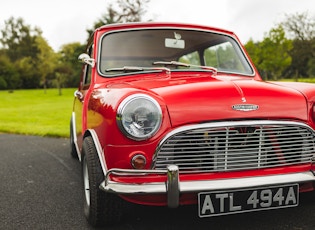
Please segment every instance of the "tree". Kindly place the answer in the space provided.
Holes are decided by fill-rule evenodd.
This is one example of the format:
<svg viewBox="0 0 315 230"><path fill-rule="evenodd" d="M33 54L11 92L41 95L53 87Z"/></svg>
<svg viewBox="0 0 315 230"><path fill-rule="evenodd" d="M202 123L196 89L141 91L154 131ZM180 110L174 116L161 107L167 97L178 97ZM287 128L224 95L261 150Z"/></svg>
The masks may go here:
<svg viewBox="0 0 315 230"><path fill-rule="evenodd" d="M311 48L313 52L311 57L309 61L308 62L308 75L311 77L315 77L315 60L314 55L315 57L314 53L315 49L315 39L314 37L311 41Z"/></svg>
<svg viewBox="0 0 315 230"><path fill-rule="evenodd" d="M137 22L140 22L146 12L145 8L147 3L151 0L114 0L114 4L110 3L106 10L107 10L98 21L94 23L94 27L92 29L88 29L87 31L90 37L94 30L95 29L103 25L111 24L116 23Z"/></svg>
<svg viewBox="0 0 315 230"><path fill-rule="evenodd" d="M26 56L34 58L36 57L38 52L38 48L36 42L37 37L42 35L41 29L35 27L33 30L29 25L25 25L24 20L21 18L16 19L12 17L5 21L5 28L1 32L2 36L0 37L0 41L2 44L6 53L12 62L14 62Z"/></svg>
<svg viewBox="0 0 315 230"><path fill-rule="evenodd" d="M85 49L85 45L79 44L81 43L75 42L77 43L72 43L66 44L61 47L61 49L58 54L59 55L57 68L55 72L59 73L59 79L60 81L62 77L62 84L66 87L76 87L78 86L81 74L81 65L78 60L78 56L82 53L83 53Z"/></svg>
<svg viewBox="0 0 315 230"><path fill-rule="evenodd" d="M254 63L262 75L267 79L269 75L273 80L277 80L288 66L290 66L292 59L289 53L292 48L292 41L286 38L285 31L280 24L277 28L272 28L269 32L264 38L262 42L254 43L251 39L245 46Z"/></svg>
<svg viewBox="0 0 315 230"><path fill-rule="evenodd" d="M14 63L14 66L17 71L18 72L21 83L21 88L28 89L35 88L39 88L40 86L40 75L38 71L37 70L36 60L29 56L25 56Z"/></svg>
<svg viewBox="0 0 315 230"><path fill-rule="evenodd" d="M289 37L293 39L305 41L306 40L312 40L315 36L315 18L310 16L307 11L303 13L299 13L288 15L286 15L286 18L281 24L288 33Z"/></svg>
<svg viewBox="0 0 315 230"><path fill-rule="evenodd" d="M118 5L121 10L121 11L118 15L117 22L123 22L121 23L130 22L138 22L142 21L142 18L146 11L144 7L144 5L148 3L150 1L148 0L118 0Z"/></svg>
<svg viewBox="0 0 315 230"><path fill-rule="evenodd" d="M20 18L16 19L12 17L5 21L5 28L1 32L0 41L3 47L2 53L7 56L17 72L21 88L36 88L40 87L41 80L45 83L46 77L53 69L54 58L54 53L52 49L41 35L42 33L40 29L35 27L34 29L24 23L24 19Z"/></svg>
<svg viewBox="0 0 315 230"><path fill-rule="evenodd" d="M315 50L315 44L314 46L315 38L315 18L310 16L307 12L299 13L290 15L286 15L286 19L282 23L282 25L289 35L292 40L293 38L293 48L290 53L292 60L292 64L289 69L291 73L296 73L297 77L302 76L307 77L311 72L312 74L312 69L314 64Z"/></svg>
<svg viewBox="0 0 315 230"><path fill-rule="evenodd" d="M0 53L0 89L8 89L13 90L20 87L20 80L18 76L18 74L14 67L14 66L6 55L1 55Z"/></svg>
<svg viewBox="0 0 315 230"><path fill-rule="evenodd" d="M292 48L292 42L286 38L284 29L280 26L277 27L270 30L269 36L265 37L262 43L262 47L264 60L263 59L260 65L262 69L270 73L273 79L277 81L283 72L291 63L292 59L289 53Z"/></svg>
<svg viewBox="0 0 315 230"><path fill-rule="evenodd" d="M62 88L66 79L68 73L66 72L68 71L64 71L60 68L56 69L56 71L54 81L54 85L58 88L59 94L60 95L62 95Z"/></svg>
<svg viewBox="0 0 315 230"><path fill-rule="evenodd" d="M266 79L268 78L267 75L267 73L265 73L261 66L263 59L261 55L262 51L261 46L261 42L254 42L253 39L250 39L244 46L249 55L252 60L252 61L258 70L261 76Z"/></svg>
<svg viewBox="0 0 315 230"><path fill-rule="evenodd" d="M40 76L40 79L44 88L45 93L46 93L47 83L47 78L53 71L57 62L57 57L53 50L48 44L44 38L40 36L38 36L37 38L36 36L36 41L39 52L37 54L36 60L37 64L36 64L38 72Z"/></svg>

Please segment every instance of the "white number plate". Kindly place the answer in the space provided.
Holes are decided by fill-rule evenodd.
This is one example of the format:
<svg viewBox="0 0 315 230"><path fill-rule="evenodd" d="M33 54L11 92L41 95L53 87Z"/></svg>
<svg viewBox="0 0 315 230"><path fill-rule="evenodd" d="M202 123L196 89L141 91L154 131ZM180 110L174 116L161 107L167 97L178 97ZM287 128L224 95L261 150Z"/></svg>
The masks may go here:
<svg viewBox="0 0 315 230"><path fill-rule="evenodd" d="M270 187L236 190L208 192L198 193L198 205L199 217L206 217L224 215L236 213L258 211L258 210L282 208L291 207L297 206L299 202L299 188L298 184L288 185Z"/></svg>

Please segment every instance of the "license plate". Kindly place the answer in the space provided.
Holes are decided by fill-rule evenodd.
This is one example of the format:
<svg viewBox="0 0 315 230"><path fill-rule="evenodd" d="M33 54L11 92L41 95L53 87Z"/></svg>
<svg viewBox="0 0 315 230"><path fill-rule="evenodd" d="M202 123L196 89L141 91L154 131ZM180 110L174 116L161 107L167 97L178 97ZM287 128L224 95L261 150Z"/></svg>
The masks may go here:
<svg viewBox="0 0 315 230"><path fill-rule="evenodd" d="M257 211L259 210L274 209L292 207L298 206L299 200L299 189L298 184L293 184L291 185L275 186L236 190L219 191L209 192L203 192L198 194L198 207L199 217L206 217L224 215L232 214L237 213Z"/></svg>

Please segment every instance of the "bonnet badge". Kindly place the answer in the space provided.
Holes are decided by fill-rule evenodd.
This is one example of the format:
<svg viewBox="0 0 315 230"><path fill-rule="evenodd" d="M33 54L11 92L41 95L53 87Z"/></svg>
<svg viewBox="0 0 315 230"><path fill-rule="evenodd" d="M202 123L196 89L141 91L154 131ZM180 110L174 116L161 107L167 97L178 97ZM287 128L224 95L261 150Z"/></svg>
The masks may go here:
<svg viewBox="0 0 315 230"><path fill-rule="evenodd" d="M250 104L235 104L237 105L233 105L232 108L233 110L242 111L251 111L258 110L259 108L259 106L258 105Z"/></svg>

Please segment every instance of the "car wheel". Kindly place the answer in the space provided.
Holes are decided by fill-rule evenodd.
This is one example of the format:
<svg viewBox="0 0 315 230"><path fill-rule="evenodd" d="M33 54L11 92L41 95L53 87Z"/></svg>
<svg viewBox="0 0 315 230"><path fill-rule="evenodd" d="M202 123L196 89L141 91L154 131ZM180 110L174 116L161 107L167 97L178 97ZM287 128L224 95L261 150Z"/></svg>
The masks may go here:
<svg viewBox="0 0 315 230"><path fill-rule="evenodd" d="M70 144L71 152L70 152L72 157L76 159L78 159L78 155L74 141L73 126L72 120L71 118L70 125Z"/></svg>
<svg viewBox="0 0 315 230"><path fill-rule="evenodd" d="M83 187L84 185L84 212L87 219L89 223L93 226L102 226L106 224L110 225L117 222L121 219L122 215L122 201L119 197L114 194L104 192L100 190L99 186L104 180L104 176L97 153L93 141L91 137L86 137L83 142L82 157Z"/></svg>

